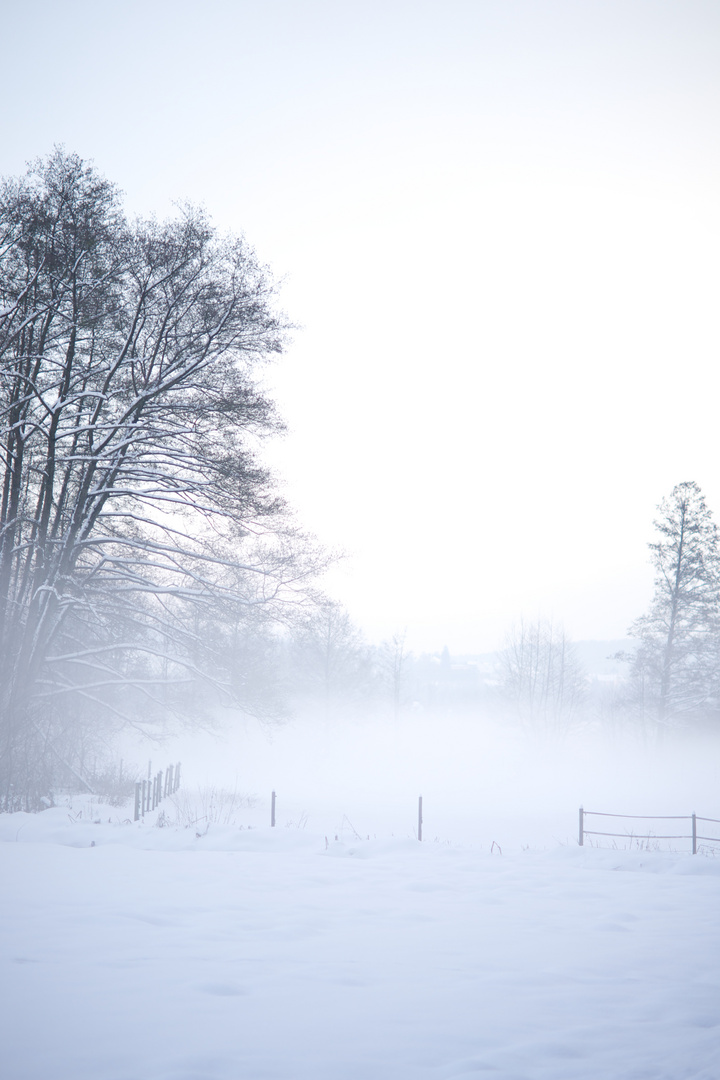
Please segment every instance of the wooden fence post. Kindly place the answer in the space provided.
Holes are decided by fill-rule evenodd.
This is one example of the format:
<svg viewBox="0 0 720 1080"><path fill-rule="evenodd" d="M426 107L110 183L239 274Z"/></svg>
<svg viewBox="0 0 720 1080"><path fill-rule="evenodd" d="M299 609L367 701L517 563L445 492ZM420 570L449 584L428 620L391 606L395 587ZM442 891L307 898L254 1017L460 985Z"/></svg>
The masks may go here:
<svg viewBox="0 0 720 1080"><path fill-rule="evenodd" d="M147 781L143 778L142 785L142 817L144 817L146 811L147 793Z"/></svg>
<svg viewBox="0 0 720 1080"><path fill-rule="evenodd" d="M138 821L140 817L140 806L141 790L141 786L140 782L136 782L135 785L134 817L134 821Z"/></svg>
<svg viewBox="0 0 720 1080"><path fill-rule="evenodd" d="M692 851L693 855L697 854L697 836L696 815L694 812L692 815Z"/></svg>
<svg viewBox="0 0 720 1080"><path fill-rule="evenodd" d="M179 761L176 766L175 773L175 782L174 791L178 791L180 784L180 772L181 766Z"/></svg>
<svg viewBox="0 0 720 1080"><path fill-rule="evenodd" d="M422 796L419 796L418 805L418 841L422 841L422 826L423 822L422 807Z"/></svg>
<svg viewBox="0 0 720 1080"><path fill-rule="evenodd" d="M271 827L275 827L276 819L276 795L275 791L272 791L271 798Z"/></svg>
<svg viewBox="0 0 720 1080"><path fill-rule="evenodd" d="M584 812L582 807L580 807L579 812L579 846L584 846Z"/></svg>

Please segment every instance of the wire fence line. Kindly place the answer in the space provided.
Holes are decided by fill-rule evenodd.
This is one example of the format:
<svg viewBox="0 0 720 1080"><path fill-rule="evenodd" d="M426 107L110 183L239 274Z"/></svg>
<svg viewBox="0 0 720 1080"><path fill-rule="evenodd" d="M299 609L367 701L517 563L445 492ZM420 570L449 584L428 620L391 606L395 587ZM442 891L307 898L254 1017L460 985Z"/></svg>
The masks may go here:
<svg viewBox="0 0 720 1080"><path fill-rule="evenodd" d="M713 819L700 816L694 813L687 815L652 815L622 814L588 811L581 807L579 811L579 845L583 846L585 836L598 836L636 840L692 840L692 854L697 854L699 841L720 844L720 837L714 837L702 835L698 832L698 823L720 824L720 819ZM622 833L588 829L585 823L586 817L603 817L617 819L623 819L650 821L690 821L692 830L688 833L672 834L660 834L654 833L640 834L635 832L629 833Z"/></svg>
<svg viewBox="0 0 720 1080"><path fill-rule="evenodd" d="M658 815L624 814L587 810L579 807L579 846L584 846L585 837L601 837L634 841L643 840L687 840L692 842L692 855L698 854L698 842L720 845L720 837L707 836L698 831L698 824L720 824L720 819L705 817L693 813L688 815ZM148 763L148 778L135 784L135 796L134 819L138 821L158 806L162 799L174 794L180 787L180 762L151 775L151 763ZM670 833L640 833L633 831L618 832L586 828L586 818L609 818L614 820L690 822L690 832ZM416 838L421 842L423 837L423 799L421 795L418 799ZM276 791L271 792L270 815L270 826L276 827Z"/></svg>

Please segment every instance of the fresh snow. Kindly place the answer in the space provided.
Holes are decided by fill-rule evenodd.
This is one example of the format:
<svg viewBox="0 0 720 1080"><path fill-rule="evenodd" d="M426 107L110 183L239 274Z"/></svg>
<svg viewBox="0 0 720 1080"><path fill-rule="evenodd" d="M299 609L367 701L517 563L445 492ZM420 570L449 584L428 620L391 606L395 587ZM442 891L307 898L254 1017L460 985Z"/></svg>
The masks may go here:
<svg viewBox="0 0 720 1080"><path fill-rule="evenodd" d="M489 844L417 842L411 834L358 839L346 826L337 836L295 827L163 827L126 821L127 812L74 798L71 806L0 816L0 953L3 992L0 1073L7 1080L440 1080L486 1077L502 1080L713 1080L720 1078L720 858L653 851L610 851L553 843L545 850L489 850Z"/></svg>

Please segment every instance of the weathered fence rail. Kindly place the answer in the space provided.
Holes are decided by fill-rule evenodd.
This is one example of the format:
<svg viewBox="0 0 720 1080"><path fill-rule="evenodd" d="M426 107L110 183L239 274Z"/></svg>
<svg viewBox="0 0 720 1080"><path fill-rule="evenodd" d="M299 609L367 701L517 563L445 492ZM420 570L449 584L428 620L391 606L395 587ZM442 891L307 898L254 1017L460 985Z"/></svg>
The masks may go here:
<svg viewBox="0 0 720 1080"><path fill-rule="evenodd" d="M169 765L163 774L162 770L151 776L151 762L148 766L148 779L136 782L135 787L134 821L140 820L144 815L157 807L163 798L173 794L180 788L180 772L181 766L179 762L175 765Z"/></svg>
<svg viewBox="0 0 720 1080"><path fill-rule="evenodd" d="M692 844L692 853L697 854L698 842L702 841L720 844L720 837L710 837L698 833L698 823L710 823L720 825L720 820L701 817L695 814L670 816L664 815L634 815L587 811L582 806L579 810L579 845L583 846L585 836L599 836L635 840L690 840ZM669 834L625 832L621 833L588 829L585 823L586 817L596 817L626 820L690 822L690 832Z"/></svg>

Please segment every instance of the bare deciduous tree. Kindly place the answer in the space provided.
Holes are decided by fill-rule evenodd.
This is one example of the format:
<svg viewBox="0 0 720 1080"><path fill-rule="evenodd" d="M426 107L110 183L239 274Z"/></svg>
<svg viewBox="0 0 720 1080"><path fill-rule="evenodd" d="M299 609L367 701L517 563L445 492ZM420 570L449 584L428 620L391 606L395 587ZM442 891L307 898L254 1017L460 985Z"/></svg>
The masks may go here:
<svg viewBox="0 0 720 1080"><path fill-rule="evenodd" d="M76 156L57 149L48 159L35 163L24 178L6 180L0 189L0 758L6 803L23 784L42 788L66 739L60 733L84 715L114 714L128 720L182 698L182 684L211 669L202 662L208 643L198 631L212 604L261 606L274 603L309 570L307 560L298 562L289 533L275 545L266 539L280 524L283 508L256 457L257 441L282 426L254 374L261 361L281 349L287 325L275 311L272 283L243 239L218 237L202 212L187 208L171 222L125 222L115 188Z"/></svg>
<svg viewBox="0 0 720 1080"><path fill-rule="evenodd" d="M393 715L396 722L399 718L403 703L403 694L407 677L407 671L411 656L406 647L406 638L407 630L394 634L391 639L383 642L378 651L378 662L383 680L392 693Z"/></svg>
<svg viewBox="0 0 720 1080"><path fill-rule="evenodd" d="M523 726L529 731L552 737L563 737L579 722L581 707L586 695L586 679L573 647L562 629L543 619L531 624L522 621L508 636L506 646L500 657L501 695L509 702Z"/></svg>
<svg viewBox="0 0 720 1080"><path fill-rule="evenodd" d="M336 601L323 599L318 602L316 609L302 618L294 631L292 645L294 674L292 680L301 697L311 704L320 704L327 719L333 709L348 706L366 698L372 693L373 683L369 651L359 630L354 626L347 611Z"/></svg>

